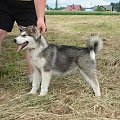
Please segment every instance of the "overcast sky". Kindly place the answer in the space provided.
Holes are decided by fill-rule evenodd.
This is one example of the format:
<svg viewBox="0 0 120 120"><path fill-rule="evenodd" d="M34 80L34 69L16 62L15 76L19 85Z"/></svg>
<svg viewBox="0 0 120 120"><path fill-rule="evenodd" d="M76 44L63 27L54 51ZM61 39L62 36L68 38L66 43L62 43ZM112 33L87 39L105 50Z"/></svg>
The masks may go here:
<svg viewBox="0 0 120 120"><path fill-rule="evenodd" d="M75 4L79 4L83 6L84 7L89 7L99 5L108 5L112 2L119 2L120 0L58 0L58 6L61 7L65 7L66 5ZM47 3L49 6L54 8L55 6L55 1L57 0L47 0Z"/></svg>

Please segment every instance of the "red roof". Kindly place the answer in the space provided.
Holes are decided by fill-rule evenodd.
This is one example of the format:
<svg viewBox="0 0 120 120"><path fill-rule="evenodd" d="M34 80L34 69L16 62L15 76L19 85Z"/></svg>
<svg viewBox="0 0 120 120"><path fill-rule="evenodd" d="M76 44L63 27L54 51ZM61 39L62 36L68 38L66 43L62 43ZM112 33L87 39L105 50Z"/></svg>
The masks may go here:
<svg viewBox="0 0 120 120"><path fill-rule="evenodd" d="M72 4L74 5L67 5L67 7L65 9L69 11L78 11L82 9L81 5L76 5Z"/></svg>

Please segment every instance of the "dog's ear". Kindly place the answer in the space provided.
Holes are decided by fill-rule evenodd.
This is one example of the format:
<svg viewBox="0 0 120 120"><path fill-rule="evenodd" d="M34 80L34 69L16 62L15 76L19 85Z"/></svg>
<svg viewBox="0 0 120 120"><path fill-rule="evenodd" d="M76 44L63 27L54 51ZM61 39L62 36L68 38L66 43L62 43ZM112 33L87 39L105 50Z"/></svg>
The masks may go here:
<svg viewBox="0 0 120 120"><path fill-rule="evenodd" d="M37 27L33 25L29 26L28 25L27 30L31 33L36 33L37 29Z"/></svg>
<svg viewBox="0 0 120 120"><path fill-rule="evenodd" d="M38 29L37 26L32 25L27 27L29 28L27 29L29 32L29 33L33 34L37 37L41 35L39 27Z"/></svg>
<svg viewBox="0 0 120 120"><path fill-rule="evenodd" d="M21 32L25 31L27 27L26 27L19 25L20 32Z"/></svg>

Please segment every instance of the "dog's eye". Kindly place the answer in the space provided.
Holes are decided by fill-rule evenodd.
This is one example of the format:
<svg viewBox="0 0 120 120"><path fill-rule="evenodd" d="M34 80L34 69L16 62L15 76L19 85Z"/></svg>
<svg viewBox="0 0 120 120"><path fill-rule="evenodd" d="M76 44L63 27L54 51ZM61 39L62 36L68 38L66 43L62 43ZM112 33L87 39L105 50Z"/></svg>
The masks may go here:
<svg viewBox="0 0 120 120"><path fill-rule="evenodd" d="M22 37L26 37L28 35L23 34L25 35L22 35Z"/></svg>

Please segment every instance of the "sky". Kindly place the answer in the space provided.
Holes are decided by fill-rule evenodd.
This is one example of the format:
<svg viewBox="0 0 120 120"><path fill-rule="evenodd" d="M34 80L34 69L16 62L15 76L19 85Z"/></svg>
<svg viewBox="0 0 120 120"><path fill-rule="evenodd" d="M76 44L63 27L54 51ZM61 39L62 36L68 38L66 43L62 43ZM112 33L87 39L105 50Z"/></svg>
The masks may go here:
<svg viewBox="0 0 120 120"><path fill-rule="evenodd" d="M98 5L110 5L111 2L119 2L120 0L58 0L58 6L60 7L64 7L68 5L75 4L79 4L83 6L81 7L90 7ZM47 5L48 5L53 8L55 7L55 1L57 0L47 0Z"/></svg>

